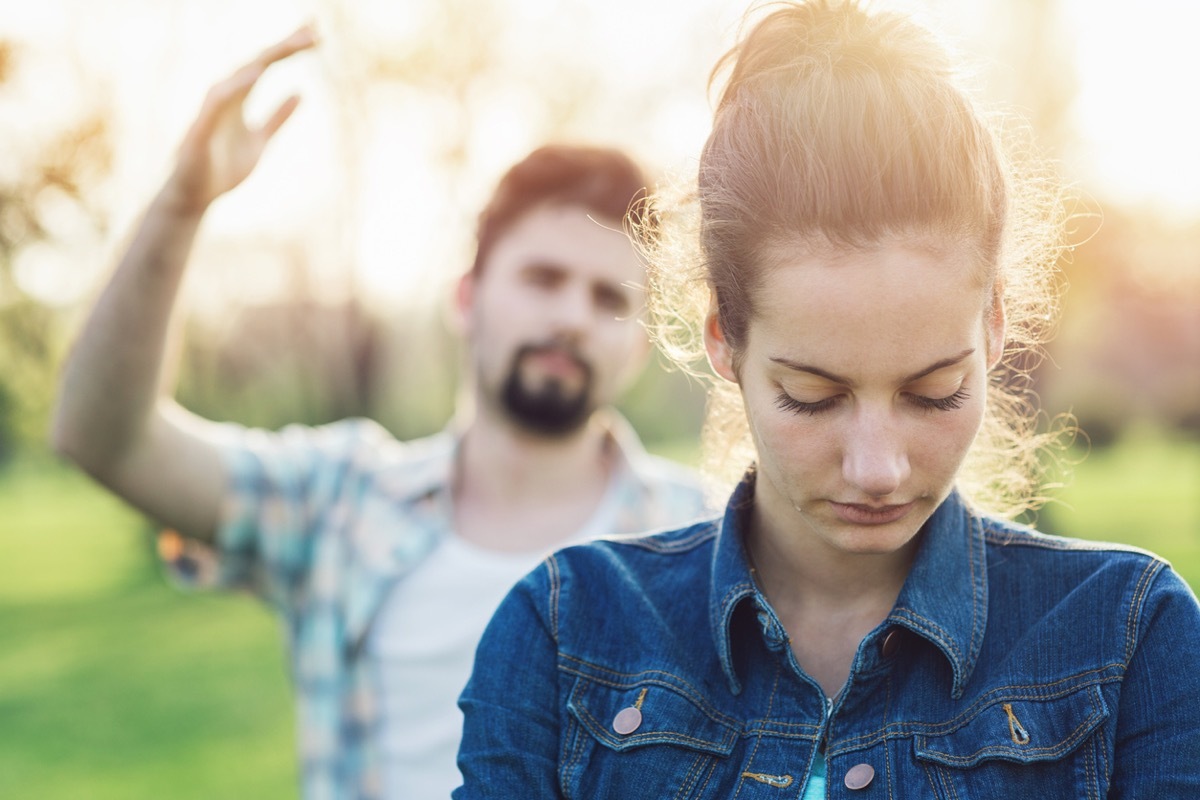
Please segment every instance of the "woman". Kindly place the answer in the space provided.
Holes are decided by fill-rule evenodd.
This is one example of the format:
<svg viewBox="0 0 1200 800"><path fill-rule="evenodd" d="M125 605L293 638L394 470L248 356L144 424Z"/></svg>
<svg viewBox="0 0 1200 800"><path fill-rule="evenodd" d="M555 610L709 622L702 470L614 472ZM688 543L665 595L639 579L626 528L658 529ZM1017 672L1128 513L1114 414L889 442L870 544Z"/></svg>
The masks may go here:
<svg viewBox="0 0 1200 800"><path fill-rule="evenodd" d="M461 702L467 721L459 761L467 782L454 797L699 798L803 797L971 798L1200 797L1200 678L1186 666L1200 650L1200 609L1190 590L1163 561L1140 551L1048 537L983 512L1012 512L1027 504L1038 444L1011 375L1043 335L1053 301L1054 204L1037 203L1037 180L1017 181L978 111L954 83L946 58L927 34L906 19L832 1L776 6L717 67L730 72L700 164L698 229L667 215L664 245L696 243L709 302L696 326L713 371L739 395L754 463L733 494L723 519L644 537L592 544L558 553L516 587L492 621ZM655 287L675 354L690 319L666 270Z"/></svg>

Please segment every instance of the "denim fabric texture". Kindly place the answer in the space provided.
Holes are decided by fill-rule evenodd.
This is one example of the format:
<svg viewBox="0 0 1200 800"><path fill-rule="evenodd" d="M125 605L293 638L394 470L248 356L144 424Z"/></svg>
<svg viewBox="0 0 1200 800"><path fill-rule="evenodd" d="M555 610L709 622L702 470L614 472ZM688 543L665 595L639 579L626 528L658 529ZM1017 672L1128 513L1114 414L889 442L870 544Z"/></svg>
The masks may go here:
<svg viewBox="0 0 1200 800"><path fill-rule="evenodd" d="M169 565L176 578L189 586L220 586L252 590L275 608L287 630L296 696L301 790L306 800L379 797L382 791L377 748L377 684L363 651L369 629L388 592L427 556L452 527L451 479L458 438L451 430L410 442L399 442L378 424L360 418L318 427L290 426L278 432L232 428L225 454L232 476L214 552L191 545L183 561ZM614 532L634 532L687 522L705 515L704 496L692 472L645 452L629 424L614 413L606 418L617 463L618 520Z"/></svg>
<svg viewBox="0 0 1200 800"><path fill-rule="evenodd" d="M846 686L829 708L821 689L798 666L778 617L751 580L741 538L754 489L751 476L736 489L724 517L666 533L597 542L560 551L514 588L493 619L478 652L474 674L460 700L466 719L459 761L466 783L452 795L459 800L490 798L797 798L803 795L817 753L825 753L829 798L1000 800L1115 798L1154 800L1200 798L1200 610L1193 592L1163 560L1133 548L1063 539L974 514L953 493L924 526L911 572L889 617L861 642Z"/></svg>

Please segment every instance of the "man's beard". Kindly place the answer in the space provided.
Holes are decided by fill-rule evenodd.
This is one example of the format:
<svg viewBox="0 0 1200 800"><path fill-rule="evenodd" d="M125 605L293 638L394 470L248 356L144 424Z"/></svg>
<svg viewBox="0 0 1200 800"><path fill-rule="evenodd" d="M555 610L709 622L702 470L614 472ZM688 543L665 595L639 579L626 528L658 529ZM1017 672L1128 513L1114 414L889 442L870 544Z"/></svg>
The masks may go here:
<svg viewBox="0 0 1200 800"><path fill-rule="evenodd" d="M511 419L527 431L546 436L557 437L572 433L584 425L593 411L591 399L593 374L590 366L571 346L556 344L524 345L515 353L501 390L500 399L503 407ZM562 351L574 361L583 374L577 391L569 392L561 380L553 376L543 379L538 387L527 387L521 376L522 362L531 355L554 350Z"/></svg>

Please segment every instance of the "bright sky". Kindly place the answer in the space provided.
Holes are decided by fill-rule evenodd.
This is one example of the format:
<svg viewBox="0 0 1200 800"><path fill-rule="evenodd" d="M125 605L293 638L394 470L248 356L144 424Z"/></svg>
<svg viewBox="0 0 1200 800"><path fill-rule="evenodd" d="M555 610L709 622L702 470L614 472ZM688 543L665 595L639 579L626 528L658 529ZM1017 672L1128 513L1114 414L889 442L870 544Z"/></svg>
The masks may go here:
<svg viewBox="0 0 1200 800"><path fill-rule="evenodd" d="M297 280L297 268L279 260L277 244L304 230L303 247L292 256L311 265L300 272L326 292L357 290L388 303L428 302L428 293L463 267L473 213L500 172L555 127L536 91L555 88L556 72L595 75L572 111L568 133L628 147L650 163L681 168L697 153L709 126L704 81L712 61L732 40L744 0L605 0L508 0L504 14L515 23L495 36L505 74L479 81L462 94L470 110L418 86L399 84L367 93L356 76L371 47L402 60L420 47L421 3L359 0L352 4L306 0L0 0L0 38L18 41L21 72L8 101L0 100L2 148L19 154L36 142L40 131L100 100L115 109L116 173L105 198L117 221L112 250L167 170L174 147L210 83L270 42L312 18L325 37L321 52L302 56L270 73L252 99L251 113L263 113L292 90L305 99L250 181L212 210L201 253L207 272L190 286L196 304L213 308L275 295ZM1188 220L1200 217L1200 108L1193 83L1200 77L1200 49L1184 39L1200 28L1200 5L1182 0L1145 0L1138 4L1061 0L1061 38L1078 71L1078 93L1070 116L1080 147L1067 158L1067 171L1104 204L1127 203ZM62 242L29 251L16 270L24 288L49 301L67 304L79 298L108 264L65 211L58 223ZM985 52L997 7L940 0L878 0L884 5L927 11L965 45ZM468 154L466 177L449 183L435 155L455 147ZM431 51L453 55L450 32ZM220 258L230 240L237 240L239 259ZM260 253L244 241L252 234L266 237ZM989 53L988 59L1003 73L1005 53ZM474 16L470 0L448 1Z"/></svg>

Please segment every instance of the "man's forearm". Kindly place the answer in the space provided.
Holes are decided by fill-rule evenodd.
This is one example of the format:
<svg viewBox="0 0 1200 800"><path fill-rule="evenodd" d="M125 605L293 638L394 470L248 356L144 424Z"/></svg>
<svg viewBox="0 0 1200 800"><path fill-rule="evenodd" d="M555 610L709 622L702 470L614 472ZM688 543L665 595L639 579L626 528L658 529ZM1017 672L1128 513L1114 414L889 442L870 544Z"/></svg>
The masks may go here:
<svg viewBox="0 0 1200 800"><path fill-rule="evenodd" d="M160 392L170 321L183 274L203 214L183 208L173 200L169 184L150 204L122 260L90 313L66 363L56 406L52 435L55 449L92 473L102 473L107 466L117 462L146 430Z"/></svg>

